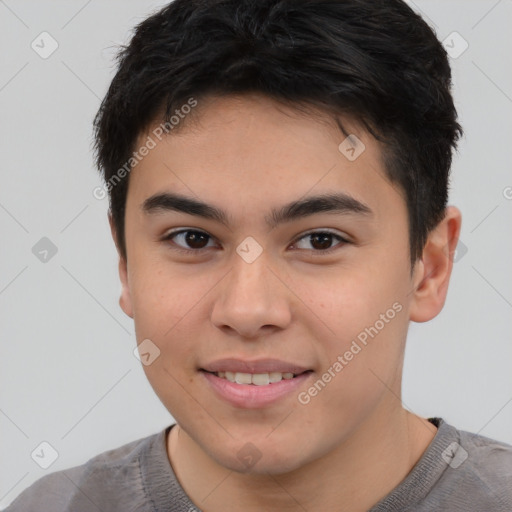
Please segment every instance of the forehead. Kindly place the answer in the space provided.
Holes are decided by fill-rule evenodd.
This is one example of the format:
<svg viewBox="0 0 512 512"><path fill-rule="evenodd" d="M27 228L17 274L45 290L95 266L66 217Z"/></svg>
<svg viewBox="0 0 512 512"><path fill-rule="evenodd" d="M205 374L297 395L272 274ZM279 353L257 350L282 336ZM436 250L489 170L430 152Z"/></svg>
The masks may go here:
<svg viewBox="0 0 512 512"><path fill-rule="evenodd" d="M192 112L180 116L181 125L159 138L155 136L156 123L138 138L137 147L143 147L150 137L156 144L133 169L130 176L129 199L140 205L150 196L160 192L173 191L208 200L227 210L232 207L242 214L258 208L267 209L270 204L279 204L287 200L295 200L306 195L342 191L378 211L388 209L393 202L403 209L404 203L401 191L389 181L383 166L381 145L361 125L351 118L343 117L342 125L347 133L343 133L334 117L314 108L302 112L260 95L239 96L211 97L199 101Z"/></svg>

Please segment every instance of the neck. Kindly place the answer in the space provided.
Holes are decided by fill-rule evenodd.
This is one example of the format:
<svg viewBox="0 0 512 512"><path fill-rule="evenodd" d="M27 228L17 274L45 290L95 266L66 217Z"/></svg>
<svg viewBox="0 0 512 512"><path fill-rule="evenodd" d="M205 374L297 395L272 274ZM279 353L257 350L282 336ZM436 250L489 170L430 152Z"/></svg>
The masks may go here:
<svg viewBox="0 0 512 512"><path fill-rule="evenodd" d="M388 407L380 416L368 418L354 434L329 454L286 474L270 475L239 474L220 465L211 458L177 425L171 430L167 443L168 455L177 478L184 490L194 503L207 512L233 512L241 510L252 512L264 510L274 512L314 510L365 511L371 508L402 481L421 457L435 435L437 428L426 420L412 414L400 407L391 413Z"/></svg>

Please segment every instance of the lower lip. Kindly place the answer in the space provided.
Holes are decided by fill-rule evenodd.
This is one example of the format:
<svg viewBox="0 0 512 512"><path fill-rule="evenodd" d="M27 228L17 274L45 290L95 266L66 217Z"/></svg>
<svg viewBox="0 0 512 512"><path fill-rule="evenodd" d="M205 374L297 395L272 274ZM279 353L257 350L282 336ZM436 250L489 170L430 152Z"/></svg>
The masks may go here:
<svg viewBox="0 0 512 512"><path fill-rule="evenodd" d="M254 385L247 385L234 383L205 371L201 371L209 384L219 396L232 405L236 407L250 409L256 409L271 405L277 402L298 389L312 374L312 372L303 373L291 379L284 379L278 382L262 386Z"/></svg>

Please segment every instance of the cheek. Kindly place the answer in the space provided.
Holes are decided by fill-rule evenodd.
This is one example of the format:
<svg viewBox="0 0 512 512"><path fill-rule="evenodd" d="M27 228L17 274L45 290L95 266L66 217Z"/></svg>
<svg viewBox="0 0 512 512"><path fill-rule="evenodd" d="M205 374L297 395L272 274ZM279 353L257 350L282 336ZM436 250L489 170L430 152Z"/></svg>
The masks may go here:
<svg viewBox="0 0 512 512"><path fill-rule="evenodd" d="M151 335L161 337L178 322L183 318L197 300L197 295L199 291L194 289L195 280L185 279L177 272L170 272L168 266L155 261L140 261L133 261L133 268L137 269L130 275L130 287L135 316L135 326L147 330L146 336Z"/></svg>
<svg viewBox="0 0 512 512"><path fill-rule="evenodd" d="M198 347L204 346L205 331L205 322L208 318L208 291L212 289L219 278L215 275L202 276L192 275L188 272L181 272L165 263L154 262L150 265L139 265L138 272L134 275L131 284L136 336L138 342L148 338L157 346L161 354L157 364L145 368L148 377L160 379L165 377L165 371L162 366L174 375L180 376L180 380L195 372L197 365Z"/></svg>
<svg viewBox="0 0 512 512"><path fill-rule="evenodd" d="M371 396L377 397L386 389L386 385L393 385L403 358L403 352L408 323L405 300L407 292L405 288L400 293L396 292L399 279L395 281L391 271L384 275L392 279L379 279L366 272L350 279L340 279L326 290L316 304L315 310L328 326L328 331L324 329L321 337L313 333L321 366L318 377L330 381L324 388L322 382L316 386L320 391L310 390L312 394L326 394L320 401L327 407L335 406L347 410L355 410L366 407Z"/></svg>
<svg viewBox="0 0 512 512"><path fill-rule="evenodd" d="M153 343L158 356L151 364L142 366L147 378L162 403L170 410L179 410L193 406L194 402L190 400L190 393L194 394L191 388L197 363L197 346L201 336L198 325L194 320L200 312L201 305L198 301L202 294L199 286L194 286L194 280L187 280L187 285L178 277L171 279L155 267L152 271L140 274L133 284L135 296L134 304L136 337L138 342L148 339ZM190 390L186 394L185 389Z"/></svg>

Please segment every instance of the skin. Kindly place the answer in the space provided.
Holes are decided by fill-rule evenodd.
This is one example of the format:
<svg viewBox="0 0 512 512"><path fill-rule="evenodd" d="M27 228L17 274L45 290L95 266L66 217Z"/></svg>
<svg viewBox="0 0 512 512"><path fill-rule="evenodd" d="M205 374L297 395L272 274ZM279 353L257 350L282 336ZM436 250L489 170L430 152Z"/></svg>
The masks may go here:
<svg viewBox="0 0 512 512"><path fill-rule="evenodd" d="M362 140L367 149L351 163L337 148L345 137L331 118L313 109L308 116L256 94L205 99L198 104L192 120L165 138L131 171L125 217L127 261L120 257L121 308L134 319L137 341L149 339L160 349L160 356L143 369L154 390L177 422L167 438L167 454L178 479L193 502L204 511L368 510L405 478L435 436L436 428L425 419L406 411L401 404L401 376L408 322L425 322L435 317L444 306L461 220L460 210L448 206L444 220L432 231L411 276L407 213L403 192L386 177L381 160L381 146L353 119L343 118L343 126ZM254 409L235 407L216 396L198 369L217 358L232 357L251 360L270 357L299 364L314 371L299 391L307 390L350 346L359 333L373 324L396 302L402 310L306 405L300 403L295 392L269 407ZM372 215L319 213L269 229L264 220L271 209L309 195L333 191L346 193L371 207ZM150 215L142 211L142 203L155 193L175 191L226 210L230 225L171 210ZM178 248L195 249L182 237L162 241L163 236L176 227L205 231L207 248L193 254L179 253ZM262 254L250 265L236 253L237 246L250 235L264 248ZM349 244L332 237L327 256L305 232L327 230L348 238ZM247 468L236 455L250 441L262 458Z"/></svg>

